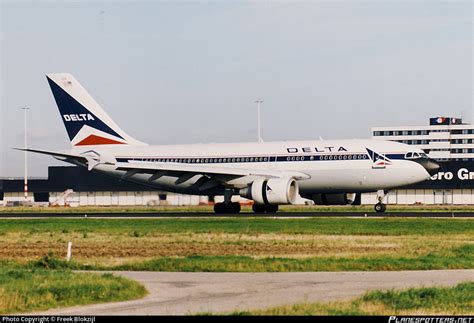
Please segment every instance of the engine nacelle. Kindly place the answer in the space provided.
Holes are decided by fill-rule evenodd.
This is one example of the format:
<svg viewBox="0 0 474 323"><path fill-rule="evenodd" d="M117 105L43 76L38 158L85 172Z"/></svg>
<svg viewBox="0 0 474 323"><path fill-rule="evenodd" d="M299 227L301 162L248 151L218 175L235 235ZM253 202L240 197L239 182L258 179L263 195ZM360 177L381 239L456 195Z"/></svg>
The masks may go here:
<svg viewBox="0 0 474 323"><path fill-rule="evenodd" d="M357 197L356 193L323 193L321 194L316 194L312 196L312 200L318 205L345 205L352 204L356 201L356 197Z"/></svg>
<svg viewBox="0 0 474 323"><path fill-rule="evenodd" d="M253 200L257 204L271 204L276 205L289 204L293 204L296 202L299 192L297 183L295 179L281 178L272 178L267 180L261 179L256 180L245 188L239 191L240 196Z"/></svg>

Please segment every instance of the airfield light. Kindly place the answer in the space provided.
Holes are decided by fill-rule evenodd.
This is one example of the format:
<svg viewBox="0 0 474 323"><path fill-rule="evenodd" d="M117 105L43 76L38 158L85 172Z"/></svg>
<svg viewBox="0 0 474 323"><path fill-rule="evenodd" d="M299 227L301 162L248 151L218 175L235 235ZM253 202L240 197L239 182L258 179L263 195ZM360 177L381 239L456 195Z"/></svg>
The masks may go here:
<svg viewBox="0 0 474 323"><path fill-rule="evenodd" d="M258 142L263 142L263 139L261 137L260 117L260 106L262 102L263 104L263 100L259 99L253 102L257 104L257 122L258 138Z"/></svg>
<svg viewBox="0 0 474 323"><path fill-rule="evenodd" d="M27 152L25 149L24 156L24 196L26 202L28 198L28 188L27 169ZM26 107L20 108L25 111L24 112L24 148L27 149L27 110L29 110L29 108L25 106Z"/></svg>

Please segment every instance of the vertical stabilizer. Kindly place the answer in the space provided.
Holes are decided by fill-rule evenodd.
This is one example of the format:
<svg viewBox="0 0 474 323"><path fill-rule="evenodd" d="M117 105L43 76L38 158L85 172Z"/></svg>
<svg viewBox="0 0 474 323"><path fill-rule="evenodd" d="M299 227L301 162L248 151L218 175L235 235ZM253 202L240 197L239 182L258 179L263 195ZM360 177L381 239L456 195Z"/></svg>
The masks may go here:
<svg viewBox="0 0 474 323"><path fill-rule="evenodd" d="M71 74L65 73L59 73L57 74L46 74L47 78L72 145L77 146L116 145L145 145L145 144L133 138L123 131L108 115Z"/></svg>

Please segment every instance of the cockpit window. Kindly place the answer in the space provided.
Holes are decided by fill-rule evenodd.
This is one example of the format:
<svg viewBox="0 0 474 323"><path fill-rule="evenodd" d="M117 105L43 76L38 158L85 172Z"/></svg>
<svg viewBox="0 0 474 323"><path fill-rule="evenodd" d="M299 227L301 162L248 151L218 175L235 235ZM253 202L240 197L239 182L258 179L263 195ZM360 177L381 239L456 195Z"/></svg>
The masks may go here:
<svg viewBox="0 0 474 323"><path fill-rule="evenodd" d="M405 159L409 159L424 158L428 158L428 156L424 153L413 152L409 152L405 154Z"/></svg>
<svg viewBox="0 0 474 323"><path fill-rule="evenodd" d="M405 154L405 158L407 159L411 159L420 158L420 154L416 152L409 152Z"/></svg>

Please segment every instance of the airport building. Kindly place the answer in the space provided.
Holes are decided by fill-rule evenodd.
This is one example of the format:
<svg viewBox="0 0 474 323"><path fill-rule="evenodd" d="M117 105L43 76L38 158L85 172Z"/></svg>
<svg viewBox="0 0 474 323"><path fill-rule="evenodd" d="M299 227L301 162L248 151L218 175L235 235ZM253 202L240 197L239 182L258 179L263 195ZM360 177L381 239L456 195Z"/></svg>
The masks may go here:
<svg viewBox="0 0 474 323"><path fill-rule="evenodd" d="M439 161L442 166L437 175L424 182L390 191L383 201L388 204L424 204L429 205L436 204L459 205L474 204L474 125L464 123L458 118L437 117L431 118L428 125L377 127L372 128L373 139L395 141L411 145L424 150L431 157ZM92 173L80 167L66 166L62 167L49 167L47 178L29 180L28 202L47 205L89 206L124 205L191 205L208 204L214 200L206 196L194 196L157 191L150 188L97 173ZM0 205L17 205L24 201L23 186L23 179L0 179ZM363 193L360 203L374 205L377 201L376 193ZM221 201L223 197L216 197L216 202ZM234 197L237 201L239 196Z"/></svg>
<svg viewBox="0 0 474 323"><path fill-rule="evenodd" d="M405 188L394 190L389 193L384 202L391 204L474 204L474 125L465 123L460 118L446 117L434 117L429 119L429 124L416 126L400 126L372 127L372 139L396 141L414 146L425 151L430 157L439 161L442 166L438 174L428 181ZM362 194L362 204L372 203L376 198L375 194Z"/></svg>
<svg viewBox="0 0 474 323"><path fill-rule="evenodd" d="M440 161L474 161L474 125L463 123L461 118L441 117L435 117L429 119L429 125L377 127L372 128L373 139L388 140L411 145L424 150L430 157Z"/></svg>

